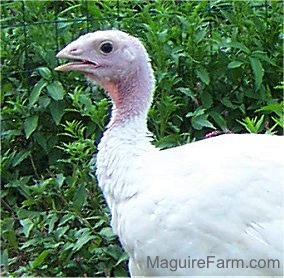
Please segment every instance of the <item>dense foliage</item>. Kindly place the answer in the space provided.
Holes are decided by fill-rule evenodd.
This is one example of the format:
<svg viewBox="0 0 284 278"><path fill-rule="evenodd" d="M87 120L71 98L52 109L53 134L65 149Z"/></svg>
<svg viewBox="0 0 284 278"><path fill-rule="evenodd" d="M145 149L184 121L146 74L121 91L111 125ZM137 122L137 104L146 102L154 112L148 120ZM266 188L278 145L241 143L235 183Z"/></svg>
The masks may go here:
<svg viewBox="0 0 284 278"><path fill-rule="evenodd" d="M78 276L127 275L127 256L122 250L109 225L109 213L95 179L92 158L96 152L96 145L109 118L110 103L102 89L88 84L79 73L64 75L53 71L58 62L55 57L56 52L79 35L91 30L118 28L137 36L143 41L151 57L157 82L155 100L149 115L149 127L155 136L155 144L162 148L174 146L223 132L283 133L282 70L282 1L127 1L1 1L2 38L1 49L2 64L1 87L2 122L1 189L1 271L3 275Z"/></svg>

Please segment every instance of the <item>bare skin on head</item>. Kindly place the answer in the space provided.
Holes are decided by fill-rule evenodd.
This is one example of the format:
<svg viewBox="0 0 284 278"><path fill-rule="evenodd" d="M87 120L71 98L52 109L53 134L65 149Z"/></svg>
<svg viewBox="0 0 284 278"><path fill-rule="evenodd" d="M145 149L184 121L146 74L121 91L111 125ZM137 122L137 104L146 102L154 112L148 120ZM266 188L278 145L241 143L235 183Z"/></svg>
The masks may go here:
<svg viewBox="0 0 284 278"><path fill-rule="evenodd" d="M64 58L78 60L75 62L71 62L57 67L55 70L64 72L73 71L77 71L81 72L90 79L98 83L107 90L115 105L116 109L119 113L118 118L123 120L123 117L127 117L137 113L147 113L152 100L152 93L154 86L154 79L152 69L150 65L148 56L144 48L137 39L119 31L109 31L106 33L102 31L88 34L82 36L67 46L57 54L56 58Z"/></svg>

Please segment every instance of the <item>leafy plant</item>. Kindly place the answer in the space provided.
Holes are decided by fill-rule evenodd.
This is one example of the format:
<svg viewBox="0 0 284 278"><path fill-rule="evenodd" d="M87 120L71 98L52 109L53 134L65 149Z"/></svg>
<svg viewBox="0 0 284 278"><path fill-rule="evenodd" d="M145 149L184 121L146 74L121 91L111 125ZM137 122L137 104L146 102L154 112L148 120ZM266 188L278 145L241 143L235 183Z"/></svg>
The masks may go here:
<svg viewBox="0 0 284 278"><path fill-rule="evenodd" d="M251 133L259 133L263 130L264 126L264 116L263 114L260 118L259 120L258 117L251 119L248 117L247 117L242 121L238 121Z"/></svg>

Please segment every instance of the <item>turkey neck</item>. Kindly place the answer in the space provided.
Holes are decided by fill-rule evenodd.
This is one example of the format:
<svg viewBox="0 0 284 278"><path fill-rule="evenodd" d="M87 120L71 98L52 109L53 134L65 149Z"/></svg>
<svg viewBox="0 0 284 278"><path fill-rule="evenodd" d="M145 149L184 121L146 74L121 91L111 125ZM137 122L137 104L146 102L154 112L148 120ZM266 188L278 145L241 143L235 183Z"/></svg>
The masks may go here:
<svg viewBox="0 0 284 278"><path fill-rule="evenodd" d="M113 105L111 121L108 126L108 131L105 135L113 129L117 129L121 130L127 128L129 133L129 137L128 140L134 137L138 129L147 133L147 114L152 101L152 97L155 83L152 68L145 58L145 62L134 70L130 71L128 75L124 73L119 78L115 77L113 81L102 83L103 87L107 90L112 100ZM133 133L129 127L137 125Z"/></svg>
<svg viewBox="0 0 284 278"><path fill-rule="evenodd" d="M152 93L154 85L154 80L151 68L147 62L147 66L139 67L136 71L117 82L109 82L106 84L102 84L104 88L108 90L113 102L113 107L111 120L98 147L97 164L97 174L99 185L103 191L108 204L114 214L113 208L122 201L130 198L136 194L139 190L133 183L131 179L135 174L132 173L139 165L140 157L147 153L156 149L150 144L151 138L146 125L147 113L152 101Z"/></svg>

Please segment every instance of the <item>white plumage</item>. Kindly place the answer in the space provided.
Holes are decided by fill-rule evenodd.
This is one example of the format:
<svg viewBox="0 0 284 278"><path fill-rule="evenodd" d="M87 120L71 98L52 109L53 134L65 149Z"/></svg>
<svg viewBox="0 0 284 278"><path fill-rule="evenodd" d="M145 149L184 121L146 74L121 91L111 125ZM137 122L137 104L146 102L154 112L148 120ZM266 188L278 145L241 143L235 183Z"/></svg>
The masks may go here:
<svg viewBox="0 0 284 278"><path fill-rule="evenodd" d="M132 276L181 275L190 276L199 275L259 275L274 276L283 274L283 190L284 172L283 151L284 141L282 136L231 134L219 136L167 150L159 150L152 145L146 122L147 113L152 100L154 80L147 53L139 40L121 31L99 31L82 36L59 52L57 57L75 59L79 61L58 66L55 70L64 71L78 70L85 74L88 78L97 82L107 90L113 101L112 119L99 145L97 160L97 174L98 180L112 214L112 226L130 257L129 267ZM234 266L220 267L222 260L229 263L229 260L239 260L239 267ZM274 267L268 265L268 259L274 260ZM262 266L253 268L260 261Z"/></svg>

